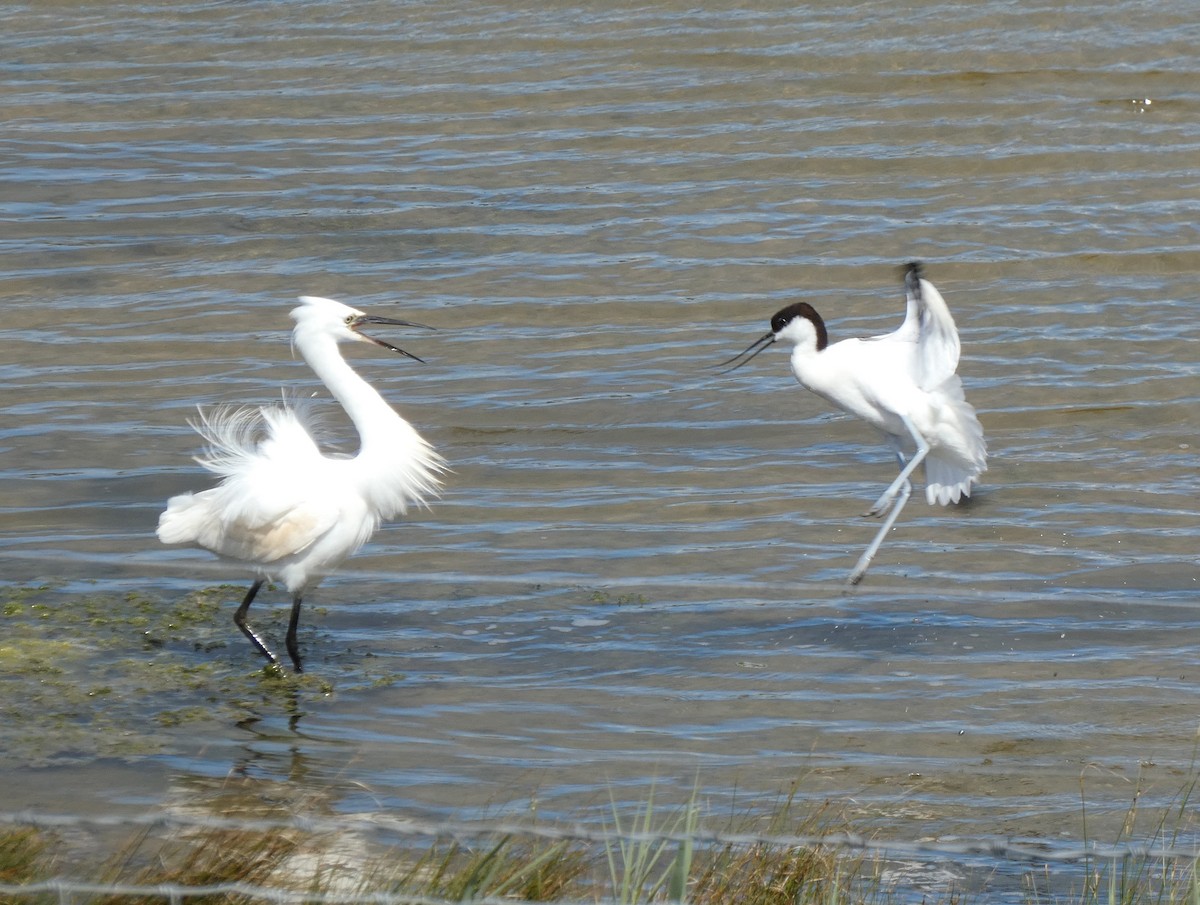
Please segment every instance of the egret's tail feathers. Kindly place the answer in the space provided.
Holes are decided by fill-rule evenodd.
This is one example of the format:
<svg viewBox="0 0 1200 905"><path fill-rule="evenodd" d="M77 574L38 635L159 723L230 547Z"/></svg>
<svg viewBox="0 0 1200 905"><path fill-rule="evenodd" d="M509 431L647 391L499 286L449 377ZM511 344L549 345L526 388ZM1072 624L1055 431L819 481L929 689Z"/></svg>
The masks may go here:
<svg viewBox="0 0 1200 905"><path fill-rule="evenodd" d="M212 517L211 510L197 494L185 493L169 498L166 509L160 516L157 532L158 539L165 544L195 544L204 532Z"/></svg>

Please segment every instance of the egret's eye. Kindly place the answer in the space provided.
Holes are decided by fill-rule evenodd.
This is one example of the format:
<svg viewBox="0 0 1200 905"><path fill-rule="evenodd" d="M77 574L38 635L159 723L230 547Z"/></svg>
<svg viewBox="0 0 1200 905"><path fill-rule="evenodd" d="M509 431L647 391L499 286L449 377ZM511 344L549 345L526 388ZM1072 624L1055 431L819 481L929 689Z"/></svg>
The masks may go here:
<svg viewBox="0 0 1200 905"><path fill-rule="evenodd" d="M348 325L353 325L356 320L356 315L351 315L345 316L344 322Z"/></svg>

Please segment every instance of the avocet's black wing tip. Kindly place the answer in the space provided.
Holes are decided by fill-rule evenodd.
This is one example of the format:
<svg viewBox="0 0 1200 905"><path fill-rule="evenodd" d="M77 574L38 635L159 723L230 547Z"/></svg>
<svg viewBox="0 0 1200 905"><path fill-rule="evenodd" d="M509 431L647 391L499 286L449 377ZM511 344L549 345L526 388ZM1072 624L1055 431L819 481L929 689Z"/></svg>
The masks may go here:
<svg viewBox="0 0 1200 905"><path fill-rule="evenodd" d="M920 282L924 277L924 269L921 262L914 261L907 264L904 269L904 279L906 290L912 295L916 297L920 297Z"/></svg>

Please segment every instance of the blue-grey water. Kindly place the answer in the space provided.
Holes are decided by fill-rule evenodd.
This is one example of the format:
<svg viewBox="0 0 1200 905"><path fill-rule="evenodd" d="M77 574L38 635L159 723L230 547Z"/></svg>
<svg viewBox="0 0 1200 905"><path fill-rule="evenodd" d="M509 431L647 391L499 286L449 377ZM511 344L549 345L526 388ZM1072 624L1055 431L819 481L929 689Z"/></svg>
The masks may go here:
<svg viewBox="0 0 1200 905"><path fill-rule="evenodd" d="M169 605L198 589L247 579L204 554L158 546L153 527L168 495L208 485L187 420L197 404L262 403L322 389L289 349L287 312L297 294L316 294L438 327L438 332L388 334L426 364L355 347L352 361L451 463L443 499L391 526L312 596L299 634L310 672L329 686L247 703L254 719L234 719L222 693L130 678L147 659L247 679L261 664L230 622L239 589L194 630L206 643L147 646L135 631L95 636L96 618L65 622L63 683L107 682L98 706L45 724L17 706L40 682L19 654L2 658L9 742L0 772L8 807L87 813L165 807L188 783L240 774L309 795L333 813L576 815L648 794L768 805L789 789L898 836L1112 836L1133 801L1171 802L1192 775L1200 675L1200 440L1200 23L1190 2L1155 2L693 5L687 4L304 2L10 3L0 33L0 376L0 577L11 588L50 584L37 600L60 613L98 596L119 610L130 591ZM916 494L859 589L841 583L876 527L859 516L894 476L894 461L877 436L797 387L778 348L729 376L708 369L762 334L776 309L803 299L825 315L833 339L892 330L904 312L898 265L920 258L952 308L963 339L962 378L988 434L990 467L969 505L934 510ZM279 590L254 605L267 635L280 639L287 601ZM353 449L347 424L326 398L331 432Z"/></svg>

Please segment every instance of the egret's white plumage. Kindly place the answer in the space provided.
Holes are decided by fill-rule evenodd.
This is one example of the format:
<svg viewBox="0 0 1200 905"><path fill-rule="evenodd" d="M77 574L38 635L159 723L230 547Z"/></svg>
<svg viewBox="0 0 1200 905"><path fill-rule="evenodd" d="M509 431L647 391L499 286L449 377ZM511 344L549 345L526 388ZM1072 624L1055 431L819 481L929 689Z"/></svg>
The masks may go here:
<svg viewBox="0 0 1200 905"><path fill-rule="evenodd" d="M247 609L265 579L281 580L294 597L287 639L288 650L297 672L302 668L295 637L302 597L370 538L381 523L438 494L444 461L382 397L345 362L337 346L341 341L366 341L415 359L398 347L358 332L366 324L422 325L369 315L331 299L303 296L293 312L293 345L346 411L359 434L360 448L355 456L335 457L322 454L304 409L288 405L203 411L193 425L208 443L207 453L197 461L222 480L213 489L171 497L160 518L157 535L164 544L194 544L253 570L258 576L235 615L237 625L267 660L278 661L245 621Z"/></svg>
<svg viewBox="0 0 1200 905"><path fill-rule="evenodd" d="M837 407L880 429L900 463L901 472L866 515L888 517L849 577L850 584L859 582L911 493L910 475L922 462L925 467L927 501L931 504L959 503L986 469L987 452L982 428L971 405L966 402L957 368L961 347L955 323L941 294L921 274L920 264L910 264L905 275L907 309L904 323L893 333L867 338L850 338L828 346L826 327L819 314L805 302L785 307L772 318L771 331L727 363L739 368L776 340L792 344L791 369L799 383Z"/></svg>

